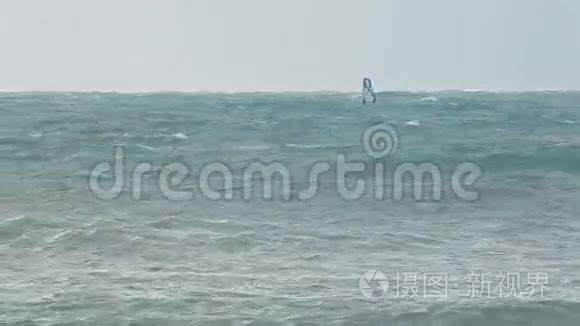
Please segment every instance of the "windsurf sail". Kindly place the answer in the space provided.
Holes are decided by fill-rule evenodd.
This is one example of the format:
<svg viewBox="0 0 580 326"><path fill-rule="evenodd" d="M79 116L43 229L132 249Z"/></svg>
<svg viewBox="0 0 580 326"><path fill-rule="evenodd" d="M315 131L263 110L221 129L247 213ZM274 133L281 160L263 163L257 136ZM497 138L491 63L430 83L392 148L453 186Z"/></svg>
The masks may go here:
<svg viewBox="0 0 580 326"><path fill-rule="evenodd" d="M364 78L363 81L363 88L362 92L363 104L365 104L369 102L371 103L375 103L376 101L376 96L374 92L373 84L370 78Z"/></svg>

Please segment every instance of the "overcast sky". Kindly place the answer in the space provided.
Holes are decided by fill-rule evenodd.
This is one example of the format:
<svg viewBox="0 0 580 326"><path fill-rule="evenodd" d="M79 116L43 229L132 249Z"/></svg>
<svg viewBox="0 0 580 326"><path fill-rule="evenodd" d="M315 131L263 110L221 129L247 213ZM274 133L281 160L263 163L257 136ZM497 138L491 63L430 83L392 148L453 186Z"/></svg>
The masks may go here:
<svg viewBox="0 0 580 326"><path fill-rule="evenodd" d="M511 90L534 89L580 89L580 1L575 0L99 0L0 0L0 89L17 90L220 91L283 90L358 90L363 76L372 77L378 90L457 89L488 89Z"/></svg>

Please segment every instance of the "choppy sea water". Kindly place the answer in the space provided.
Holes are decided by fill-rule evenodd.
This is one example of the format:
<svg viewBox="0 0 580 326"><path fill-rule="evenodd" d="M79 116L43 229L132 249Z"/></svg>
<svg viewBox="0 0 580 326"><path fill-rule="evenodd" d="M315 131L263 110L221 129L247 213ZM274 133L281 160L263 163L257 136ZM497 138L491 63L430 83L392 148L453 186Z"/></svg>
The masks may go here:
<svg viewBox="0 0 580 326"><path fill-rule="evenodd" d="M381 93L377 104L363 106L354 94L130 94L96 93L0 93L0 277L0 325L570 325L577 325L580 315L580 92L505 93L440 92L436 93ZM241 170L254 162L278 162L291 170L292 199L285 201L275 189L273 199L243 198ZM357 199L347 200L337 192L338 179L332 171L319 178L316 196L302 201L294 195L309 186L309 172L317 162L335 163L340 154L350 162L362 162L368 169L348 176L349 190L363 179L369 189L385 189L381 200L370 190ZM404 163L428 163L440 169L444 186L440 200L414 198L411 190L401 199L394 198L394 171ZM89 187L89 174L99 162L112 161L115 147L124 148L125 190L112 200L99 199ZM198 187L198 176L205 165L223 162L233 173L233 200L209 200ZM371 158L361 142L365 129L383 123L393 127L399 140L395 149L387 157ZM178 162L189 169L187 178L171 191L189 190L193 198L178 200L167 198L157 178L165 165ZM455 168L466 161L481 168L481 175L468 189L479 194L476 200L464 200L449 187ZM132 168L145 161L153 166L136 201L131 175ZM370 289L382 288L371 300L361 278L366 271L379 271L387 277L369 282ZM384 185L377 185L372 167L384 163ZM212 178L212 189L226 191L227 186Z"/></svg>

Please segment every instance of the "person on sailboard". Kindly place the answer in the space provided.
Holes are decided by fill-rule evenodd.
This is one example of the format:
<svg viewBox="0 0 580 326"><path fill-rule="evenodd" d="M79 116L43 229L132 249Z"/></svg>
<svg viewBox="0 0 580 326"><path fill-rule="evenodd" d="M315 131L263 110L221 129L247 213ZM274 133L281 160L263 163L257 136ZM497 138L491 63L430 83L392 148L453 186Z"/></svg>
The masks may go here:
<svg viewBox="0 0 580 326"><path fill-rule="evenodd" d="M363 90L362 92L363 104L365 104L370 100L371 104L376 102L376 95L375 95L372 82L370 78L364 78L363 81Z"/></svg>

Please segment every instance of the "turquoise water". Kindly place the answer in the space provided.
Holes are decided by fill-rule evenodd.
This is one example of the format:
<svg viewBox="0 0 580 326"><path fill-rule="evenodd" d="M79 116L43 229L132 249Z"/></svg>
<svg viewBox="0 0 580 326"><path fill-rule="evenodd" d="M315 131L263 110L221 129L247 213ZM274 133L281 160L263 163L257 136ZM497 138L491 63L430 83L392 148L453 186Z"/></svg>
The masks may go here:
<svg viewBox="0 0 580 326"><path fill-rule="evenodd" d="M580 92L499 93L471 92L403 93L380 93L376 105L362 105L356 94L333 93L241 94L0 93L0 253L2 284L0 288L0 324L9 325L277 325L576 325L580 315L580 241ZM282 163L291 172L291 200L284 200L276 188L272 200L242 198L242 170L257 161ZM441 170L444 185L441 200L413 198L409 190L401 200L393 197L394 171L404 163L429 163ZM370 189L355 200L345 200L337 191L337 176L331 172L320 177L317 196L303 201L295 195L309 186L309 173L315 163L326 162L334 166L339 154L349 161L365 163L367 170L347 176L351 188L356 180L365 180ZM89 187L89 175L99 162L112 161L115 146L124 148L126 179L124 190L113 201L100 199ZM470 275L491 273L495 289L499 273L521 275L517 292L525 292L531 276L548 275L544 294L500 296L497 289L474 296ZM197 185L199 172L209 163L222 162L233 172L233 200L210 200ZM366 129L384 123L393 127L399 140L389 156L377 159L366 154L361 138ZM179 162L190 172L178 188L190 191L192 198L172 201L160 187L158 175L166 164ZM481 175L468 189L478 193L478 200L464 200L448 186L456 166L468 162L481 168ZM389 279L390 286L382 297L370 301L359 289L359 278L368 270L381 270ZM446 296L429 299L421 278L434 273L447 275ZM144 181L140 200L135 200L131 170L141 162L151 163L152 171ZM397 293L397 273L411 273L418 277L416 296ZM375 199L376 177L372 168L379 164L385 167L384 198ZM219 180L211 179L215 190L227 189ZM110 186L112 176L105 174L103 183ZM410 284L399 281L399 291Z"/></svg>

